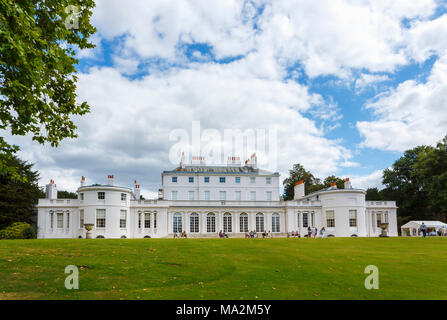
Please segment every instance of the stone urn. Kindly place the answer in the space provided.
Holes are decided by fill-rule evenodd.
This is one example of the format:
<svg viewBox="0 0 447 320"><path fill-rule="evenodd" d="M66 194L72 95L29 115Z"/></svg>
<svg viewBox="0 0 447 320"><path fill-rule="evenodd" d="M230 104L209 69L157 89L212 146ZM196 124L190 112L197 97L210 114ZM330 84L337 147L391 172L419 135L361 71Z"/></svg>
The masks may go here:
<svg viewBox="0 0 447 320"><path fill-rule="evenodd" d="M86 235L86 239L90 239L92 238L92 234L91 232L94 226L94 224L84 224L85 229L87 230Z"/></svg>
<svg viewBox="0 0 447 320"><path fill-rule="evenodd" d="M388 227L389 224L387 223L381 223L380 226L381 230L382 230L380 235L378 236L381 237L388 237L387 233Z"/></svg>

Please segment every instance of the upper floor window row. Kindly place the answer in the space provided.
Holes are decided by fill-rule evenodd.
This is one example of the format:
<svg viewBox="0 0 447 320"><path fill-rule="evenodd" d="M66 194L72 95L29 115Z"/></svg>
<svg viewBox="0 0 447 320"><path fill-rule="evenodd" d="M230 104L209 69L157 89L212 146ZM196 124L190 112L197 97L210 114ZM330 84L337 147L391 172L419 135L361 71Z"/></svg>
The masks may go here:
<svg viewBox="0 0 447 320"><path fill-rule="evenodd" d="M105 198L105 192L99 192L97 193L98 199L99 200L104 200Z"/></svg>
<svg viewBox="0 0 447 320"><path fill-rule="evenodd" d="M226 177L219 177L219 183L226 183ZM178 177L176 176L172 177L171 178L172 183L177 183L178 181ZM235 180L234 180L236 184L240 184L241 182L241 177L235 177ZM272 182L272 178L270 177L266 177L266 184L271 184ZM250 177L250 183L252 184L256 183L256 177ZM204 177L204 183L210 183L210 177ZM188 182L190 183L194 183L194 177L188 177Z"/></svg>

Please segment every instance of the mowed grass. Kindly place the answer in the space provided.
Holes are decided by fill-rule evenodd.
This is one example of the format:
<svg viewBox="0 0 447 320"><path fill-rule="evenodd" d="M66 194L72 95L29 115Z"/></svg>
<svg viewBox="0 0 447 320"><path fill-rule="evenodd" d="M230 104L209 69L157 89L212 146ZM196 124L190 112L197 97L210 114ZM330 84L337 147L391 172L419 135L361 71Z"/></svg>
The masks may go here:
<svg viewBox="0 0 447 320"><path fill-rule="evenodd" d="M273 239L172 239L110 240L106 239L82 240L28 240L0 241L0 299L250 299L447 299L447 237L441 238L387 238ZM368 264L379 267L379 290L366 290L363 284L367 275L363 272ZM66 275L64 271L67 265L79 266L79 290L66 290L64 284Z"/></svg>

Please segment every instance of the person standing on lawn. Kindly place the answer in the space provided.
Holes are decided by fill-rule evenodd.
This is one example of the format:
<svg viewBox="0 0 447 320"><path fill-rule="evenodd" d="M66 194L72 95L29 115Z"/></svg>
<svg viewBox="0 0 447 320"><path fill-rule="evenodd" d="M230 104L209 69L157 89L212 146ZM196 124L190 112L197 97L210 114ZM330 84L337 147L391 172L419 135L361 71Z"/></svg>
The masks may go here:
<svg viewBox="0 0 447 320"><path fill-rule="evenodd" d="M420 230L423 234L424 239L425 238L427 233L427 228L425 224L424 223L423 221L421 226L420 229Z"/></svg>

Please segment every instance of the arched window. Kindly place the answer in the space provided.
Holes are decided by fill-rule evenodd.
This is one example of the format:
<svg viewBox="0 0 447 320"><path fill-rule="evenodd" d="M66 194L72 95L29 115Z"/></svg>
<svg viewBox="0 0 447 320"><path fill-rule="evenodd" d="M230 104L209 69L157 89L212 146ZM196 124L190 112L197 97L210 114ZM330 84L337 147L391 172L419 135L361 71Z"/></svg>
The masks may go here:
<svg viewBox="0 0 447 320"><path fill-rule="evenodd" d="M182 214L180 213L175 213L173 217L173 232L175 233L179 233L183 232L182 225Z"/></svg>
<svg viewBox="0 0 447 320"><path fill-rule="evenodd" d="M240 216L240 232L248 232L248 217L247 213L241 213Z"/></svg>
<svg viewBox="0 0 447 320"><path fill-rule="evenodd" d="M151 223L149 222L151 222L150 218L151 220L151 213L147 212L145 212L144 215L144 228L149 228L151 227Z"/></svg>
<svg viewBox="0 0 447 320"><path fill-rule="evenodd" d="M192 213L190 216L190 232L193 233L198 233L199 231L199 217L197 213Z"/></svg>
<svg viewBox="0 0 447 320"><path fill-rule="evenodd" d="M258 213L257 215L256 213L256 232L263 232L265 231L264 226L264 215L262 213Z"/></svg>
<svg viewBox="0 0 447 320"><path fill-rule="evenodd" d="M280 215L277 213L273 213L272 218L272 232L280 232Z"/></svg>
<svg viewBox="0 0 447 320"><path fill-rule="evenodd" d="M223 231L226 232L232 232L232 215L229 213L225 213L223 219Z"/></svg>
<svg viewBox="0 0 447 320"><path fill-rule="evenodd" d="M216 232L216 227L215 214L213 213L208 213L207 216L207 232Z"/></svg>

